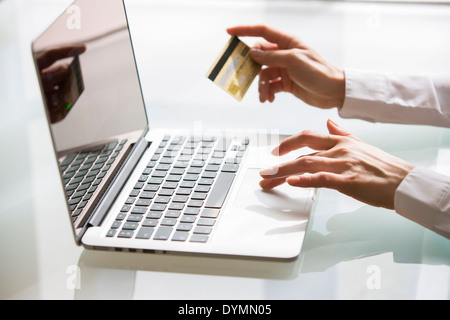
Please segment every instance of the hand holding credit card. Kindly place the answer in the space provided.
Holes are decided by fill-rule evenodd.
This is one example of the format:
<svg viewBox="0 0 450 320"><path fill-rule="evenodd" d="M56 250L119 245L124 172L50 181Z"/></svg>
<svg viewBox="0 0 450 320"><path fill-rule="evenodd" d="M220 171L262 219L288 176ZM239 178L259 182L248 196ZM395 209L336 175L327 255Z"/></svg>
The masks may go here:
<svg viewBox="0 0 450 320"><path fill-rule="evenodd" d="M252 60L249 54L250 48L235 36L232 36L223 50L213 65L207 73L207 77L217 85L223 89L239 101L241 101L255 78L258 74L262 66Z"/></svg>

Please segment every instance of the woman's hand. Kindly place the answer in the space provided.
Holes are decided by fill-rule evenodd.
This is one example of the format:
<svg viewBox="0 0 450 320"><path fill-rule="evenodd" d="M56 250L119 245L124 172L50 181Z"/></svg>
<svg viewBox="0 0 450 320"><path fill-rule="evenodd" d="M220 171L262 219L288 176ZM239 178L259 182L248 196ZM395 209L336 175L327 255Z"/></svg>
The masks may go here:
<svg viewBox="0 0 450 320"><path fill-rule="evenodd" d="M271 189L285 182L295 187L331 188L370 205L394 209L394 203L395 191L402 181L414 167L414 166L377 148L363 142L330 120L327 123L329 135L308 130L284 140L272 153L276 155L283 155L303 147L308 147L318 152L309 155L301 156L295 160L259 172L264 179L259 183L263 189Z"/></svg>
<svg viewBox="0 0 450 320"><path fill-rule="evenodd" d="M267 42L257 43L250 52L251 56L257 63L267 66L261 70L259 77L260 102L268 101L273 102L277 93L282 92L289 92L310 105L321 108L342 108L345 96L345 78L344 71L326 61L314 50L298 39L266 26L240 26L228 28L227 32L232 35L241 36L263 37Z"/></svg>

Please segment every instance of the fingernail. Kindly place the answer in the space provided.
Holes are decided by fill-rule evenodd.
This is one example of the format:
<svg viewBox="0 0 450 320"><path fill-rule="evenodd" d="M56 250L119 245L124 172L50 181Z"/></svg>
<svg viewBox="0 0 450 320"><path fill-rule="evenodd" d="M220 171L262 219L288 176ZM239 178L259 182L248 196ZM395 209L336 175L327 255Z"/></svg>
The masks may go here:
<svg viewBox="0 0 450 320"><path fill-rule="evenodd" d="M276 174L278 172L278 168L276 167L273 167L269 168L262 170L259 172L261 176L270 176Z"/></svg>
<svg viewBox="0 0 450 320"><path fill-rule="evenodd" d="M336 126L340 127L339 126L339 125L331 119L329 119L330 122Z"/></svg>
<svg viewBox="0 0 450 320"><path fill-rule="evenodd" d="M279 156L280 152L279 153L280 149L280 146L278 146L274 148L271 152L271 154L275 156Z"/></svg>
<svg viewBox="0 0 450 320"><path fill-rule="evenodd" d="M291 176L286 179L287 183L291 185L298 185L296 184L300 183L300 179L301 180L299 176Z"/></svg>
<svg viewBox="0 0 450 320"><path fill-rule="evenodd" d="M259 182L261 188L266 189L270 189L272 184L272 180L261 180L260 183Z"/></svg>

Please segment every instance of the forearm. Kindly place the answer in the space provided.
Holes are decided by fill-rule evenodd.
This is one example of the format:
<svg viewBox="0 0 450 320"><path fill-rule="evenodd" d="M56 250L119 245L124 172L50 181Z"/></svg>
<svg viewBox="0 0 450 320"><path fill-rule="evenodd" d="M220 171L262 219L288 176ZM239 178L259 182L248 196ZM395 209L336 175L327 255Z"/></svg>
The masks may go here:
<svg viewBox="0 0 450 320"><path fill-rule="evenodd" d="M357 118L373 122L399 123L410 124L430 125L446 127L450 127L450 82L438 80L423 76L406 76L364 71L346 70L346 94L343 106L339 111L341 118Z"/></svg>

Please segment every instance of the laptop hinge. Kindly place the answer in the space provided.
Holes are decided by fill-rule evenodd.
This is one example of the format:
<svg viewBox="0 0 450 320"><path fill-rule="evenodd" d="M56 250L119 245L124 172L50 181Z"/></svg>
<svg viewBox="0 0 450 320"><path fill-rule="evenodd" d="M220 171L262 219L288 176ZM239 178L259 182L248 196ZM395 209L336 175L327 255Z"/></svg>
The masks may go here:
<svg viewBox="0 0 450 320"><path fill-rule="evenodd" d="M89 223L90 226L99 226L102 222L116 198L121 191L123 187L126 182L144 153L147 149L151 143L144 138L141 138L137 143L134 148L134 149L126 160L123 166L112 183L109 189L91 217Z"/></svg>

